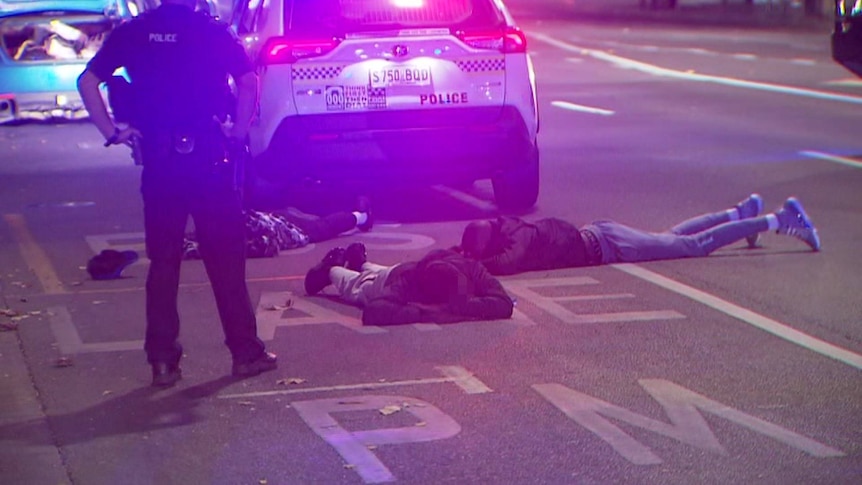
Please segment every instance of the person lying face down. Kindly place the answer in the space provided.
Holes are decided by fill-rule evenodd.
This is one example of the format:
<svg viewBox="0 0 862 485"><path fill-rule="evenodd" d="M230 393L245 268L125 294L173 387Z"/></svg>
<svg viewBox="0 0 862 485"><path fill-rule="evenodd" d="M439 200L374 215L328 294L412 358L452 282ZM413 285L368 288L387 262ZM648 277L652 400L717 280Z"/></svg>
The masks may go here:
<svg viewBox="0 0 862 485"><path fill-rule="evenodd" d="M481 261L491 274L500 275L530 271L620 263L707 256L718 249L743 239L752 247L756 246L761 232L774 231L800 239L814 251L821 249L819 234L797 198L791 197L772 213L762 215L763 201L760 195L752 194L730 208L701 215L684 221L663 232L649 232L607 220L597 221L579 228L569 222L555 218L547 218L531 223L515 217L499 217L494 220L475 221L468 224L463 231L460 249L467 256Z"/></svg>
<svg viewBox="0 0 862 485"><path fill-rule="evenodd" d="M380 265L366 261L364 245L354 243L346 249L334 248L306 275L305 284L307 294L315 295L331 284L342 300L363 308L362 322L366 325L391 325L411 323L450 323L473 320L491 320L512 318L513 302L500 283L479 262L451 250L433 250L419 261L402 262L391 266Z"/></svg>

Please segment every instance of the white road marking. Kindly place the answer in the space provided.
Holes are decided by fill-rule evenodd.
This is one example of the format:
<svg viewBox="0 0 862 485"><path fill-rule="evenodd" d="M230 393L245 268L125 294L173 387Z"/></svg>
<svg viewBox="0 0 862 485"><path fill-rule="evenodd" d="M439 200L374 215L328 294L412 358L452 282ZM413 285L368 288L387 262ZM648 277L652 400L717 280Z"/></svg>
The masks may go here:
<svg viewBox="0 0 862 485"><path fill-rule="evenodd" d="M614 111L600 108L576 104L564 101L552 101L551 105L559 108L574 111L584 112L592 114L597 114L605 116L610 116L616 113Z"/></svg>
<svg viewBox="0 0 862 485"><path fill-rule="evenodd" d="M638 382L663 408L670 422L658 421L556 383L536 384L531 387L567 416L606 442L618 453L635 465L656 465L662 463L662 459L649 447L640 442L606 418L624 422L633 427L659 434L705 451L720 455L729 455L701 414L705 412L769 437L818 458L841 457L844 453L807 437L740 411L668 381L656 379L643 379Z"/></svg>
<svg viewBox="0 0 862 485"><path fill-rule="evenodd" d="M696 301L783 339L820 354L847 364L858 369L862 369L862 356L810 336L779 322L739 306L707 293L658 274L633 264L617 264L611 266L621 271Z"/></svg>
<svg viewBox="0 0 862 485"><path fill-rule="evenodd" d="M862 80L855 78L843 78L845 79L840 79L827 82L826 84L841 86L862 87Z"/></svg>
<svg viewBox="0 0 862 485"><path fill-rule="evenodd" d="M110 352L132 350L141 350L145 347L143 340L118 341L91 343L84 343L81 338L73 322L68 309L64 306L49 308L50 327L62 355L99 352Z"/></svg>
<svg viewBox="0 0 862 485"><path fill-rule="evenodd" d="M679 319L686 318L684 314L671 310L611 312L607 313L578 314L573 312L560 303L577 301L577 297L569 295L557 297L546 296L535 291L536 288L559 286L593 285L600 283L591 277L570 277L568 278L524 279L506 280L503 286L511 293L538 306L541 310L551 315L564 323L577 325L601 323L629 322ZM600 295L609 298L620 298L620 294ZM597 295L589 295L587 299L597 299Z"/></svg>
<svg viewBox="0 0 862 485"><path fill-rule="evenodd" d="M436 241L432 238L421 234L390 232L367 232L360 235L362 241L368 249L379 250L412 250L423 249L432 246ZM289 253L294 250L289 250L284 253Z"/></svg>
<svg viewBox="0 0 862 485"><path fill-rule="evenodd" d="M274 339L277 328L282 327L322 324L339 324L356 332L365 334L386 333L385 328L374 326L363 326L359 319L341 313L321 306L314 303L308 298L298 298L289 291L284 292L262 292L256 310L258 335L261 340L270 341ZM283 316L285 311L294 311L308 316L299 315L285 318ZM290 302L289 309L287 304L288 300Z"/></svg>
<svg viewBox="0 0 862 485"><path fill-rule="evenodd" d="M375 395L291 402L291 404L310 429L337 450L346 463L345 467L355 470L365 483L381 483L397 481L396 477L373 452L378 446L428 442L453 437L461 431L460 425L450 416L428 402L405 396L387 396ZM391 407L396 412L411 414L415 419L414 424L394 427L357 430L353 427L345 428L336 420L335 415L347 412L377 412Z"/></svg>
<svg viewBox="0 0 862 485"><path fill-rule="evenodd" d="M732 54L732 58L739 60L753 61L758 59L758 56L748 53L739 53L735 54Z"/></svg>
<svg viewBox="0 0 862 485"><path fill-rule="evenodd" d="M472 373L459 366L437 366L435 368L449 378L454 379L454 383L459 387L467 394L480 394L492 392L492 390L487 386Z"/></svg>
<svg viewBox="0 0 862 485"><path fill-rule="evenodd" d="M837 163L856 168L862 168L862 161L856 159L834 155L817 151L801 151L800 154L808 157Z"/></svg>
<svg viewBox="0 0 862 485"><path fill-rule="evenodd" d="M239 399L319 392L328 392L359 389L361 390L403 386L409 386L448 383L452 383L459 387L467 394L477 394L494 392L470 372L460 366L439 366L434 368L442 373L445 377L437 378L424 378L387 382L387 381L305 388L287 389L281 390L219 395L218 399Z"/></svg>
<svg viewBox="0 0 862 485"><path fill-rule="evenodd" d="M634 298L635 294L625 293L620 294L602 294L590 295L568 296L566 297L554 298L558 301L566 302L587 301L599 300L620 299Z"/></svg>
<svg viewBox="0 0 862 485"><path fill-rule="evenodd" d="M862 104L862 97L776 84L750 81L727 77L707 75L665 68L601 51L578 46L554 38L538 32L534 32L530 34L532 38L548 43L561 49L608 62L622 68L635 70L656 76L701 82L706 82L735 87L799 96L856 104Z"/></svg>

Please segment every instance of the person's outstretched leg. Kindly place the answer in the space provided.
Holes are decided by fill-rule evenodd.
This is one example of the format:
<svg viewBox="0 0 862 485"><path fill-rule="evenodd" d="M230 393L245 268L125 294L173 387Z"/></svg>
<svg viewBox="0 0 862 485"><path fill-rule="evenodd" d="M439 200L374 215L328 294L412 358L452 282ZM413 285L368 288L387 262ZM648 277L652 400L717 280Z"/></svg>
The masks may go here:
<svg viewBox="0 0 862 485"><path fill-rule="evenodd" d="M776 217L773 213L766 216L733 221L724 223L693 235L683 236L684 237L692 238L704 256L708 255L718 249L743 239L748 239L772 228L775 224L769 222Z"/></svg>
<svg viewBox="0 0 862 485"><path fill-rule="evenodd" d="M599 237L602 251L602 264L609 264L623 262L637 262L707 256L715 250L751 235L767 230L771 227L768 218L762 217L727 222L698 233L689 235L680 235L669 232L655 233L644 231L611 221L599 221L585 227ZM775 214L769 216L775 221Z"/></svg>
<svg viewBox="0 0 862 485"><path fill-rule="evenodd" d="M820 251L820 240L816 229L800 203L796 198L791 197L787 199L781 208L772 213L761 217L726 223L691 236L695 238L699 246L708 254L719 248L732 243L744 237L748 238L756 232L763 232L769 230L775 230L779 233L795 237L803 241L814 251Z"/></svg>
<svg viewBox="0 0 862 485"><path fill-rule="evenodd" d="M702 215L686 220L670 229L669 232L680 235L690 235L695 234L724 223L756 217L762 212L763 206L763 202L762 197L758 194L754 193L741 201L731 208L726 210ZM755 234L746 238L750 248L756 246L759 234Z"/></svg>
<svg viewBox="0 0 862 485"><path fill-rule="evenodd" d="M356 215L350 212L338 212L316 219L307 219L301 220L295 217L291 221L308 235L310 243L320 242L332 239L341 234L349 231L357 227L358 221Z"/></svg>
<svg viewBox="0 0 862 485"><path fill-rule="evenodd" d="M358 306L363 307L370 301L384 294L385 290L385 281L394 266L384 266L368 262L363 262L360 272L340 266L334 266L329 269L329 278L341 298L347 302Z"/></svg>

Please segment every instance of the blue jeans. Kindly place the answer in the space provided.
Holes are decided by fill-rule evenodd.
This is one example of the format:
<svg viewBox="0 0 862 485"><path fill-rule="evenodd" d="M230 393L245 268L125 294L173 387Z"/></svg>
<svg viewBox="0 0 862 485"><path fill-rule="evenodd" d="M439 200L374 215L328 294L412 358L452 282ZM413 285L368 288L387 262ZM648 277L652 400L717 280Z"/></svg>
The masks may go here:
<svg viewBox="0 0 862 485"><path fill-rule="evenodd" d="M768 223L766 217L761 217L732 221L724 210L699 216L685 221L664 232L657 233L640 230L612 221L597 221L582 228L596 235L602 250L602 264L608 264L624 262L636 262L706 256L718 249L754 234L768 230Z"/></svg>

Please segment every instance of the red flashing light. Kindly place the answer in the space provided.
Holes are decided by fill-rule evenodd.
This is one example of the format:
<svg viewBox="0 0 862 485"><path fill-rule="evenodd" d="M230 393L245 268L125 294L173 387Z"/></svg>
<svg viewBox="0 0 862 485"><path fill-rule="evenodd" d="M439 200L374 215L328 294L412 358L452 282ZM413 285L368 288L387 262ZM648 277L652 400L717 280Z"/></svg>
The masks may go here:
<svg viewBox="0 0 862 485"><path fill-rule="evenodd" d="M278 64L290 64L302 59L320 56L332 51L339 44L340 40L335 38L323 39L290 39L283 37L272 37L265 43L260 55L260 62L265 65Z"/></svg>

